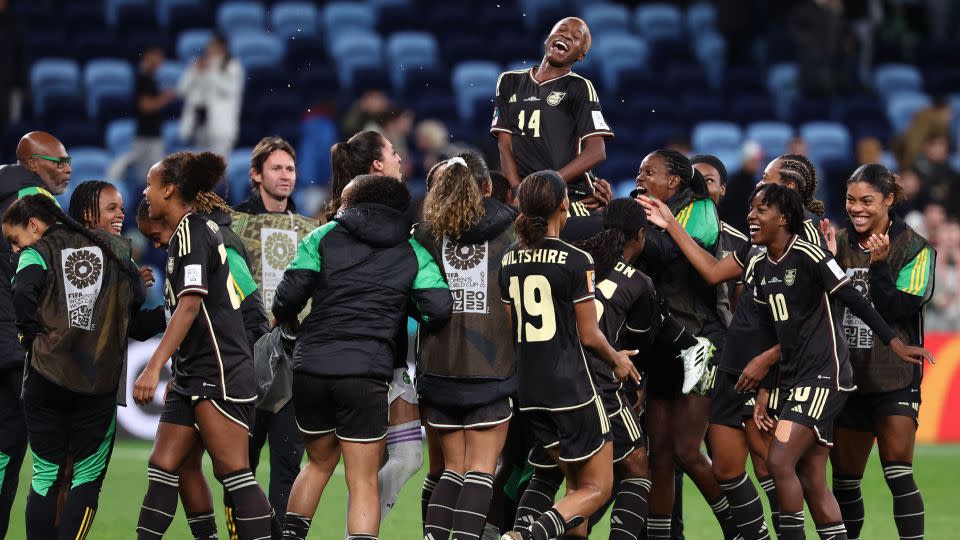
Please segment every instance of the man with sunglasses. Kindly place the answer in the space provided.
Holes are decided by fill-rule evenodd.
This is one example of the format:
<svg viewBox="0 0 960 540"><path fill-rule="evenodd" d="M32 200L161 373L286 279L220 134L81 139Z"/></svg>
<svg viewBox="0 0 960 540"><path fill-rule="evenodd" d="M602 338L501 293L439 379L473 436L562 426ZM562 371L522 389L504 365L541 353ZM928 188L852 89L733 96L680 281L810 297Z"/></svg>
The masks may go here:
<svg viewBox="0 0 960 540"><path fill-rule="evenodd" d="M27 434L20 395L25 352L20 344L14 317L11 290L11 280L18 264L6 239L0 236L0 538L4 537L7 531L10 512L16 493L20 470L27 443ZM0 165L0 215L18 198L38 193L53 197L66 191L71 172L70 159L62 143L54 136L45 132L30 132L20 140L16 152L18 164Z"/></svg>

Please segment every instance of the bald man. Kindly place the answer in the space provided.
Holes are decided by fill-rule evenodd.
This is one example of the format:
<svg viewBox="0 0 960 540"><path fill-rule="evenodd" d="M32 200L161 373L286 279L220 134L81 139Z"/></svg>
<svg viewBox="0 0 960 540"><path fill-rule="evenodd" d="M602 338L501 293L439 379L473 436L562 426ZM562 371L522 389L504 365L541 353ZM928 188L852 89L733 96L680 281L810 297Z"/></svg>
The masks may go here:
<svg viewBox="0 0 960 540"><path fill-rule="evenodd" d="M515 188L525 176L540 170L557 170L568 185L571 199L575 201L593 193L591 181L586 174L605 159L605 139L614 137L603 116L597 91L589 80L573 72L571 67L586 56L591 44L590 30L584 21L575 17L567 17L556 23L544 43L544 55L538 67L501 73L497 83L494 115L489 132L498 139L502 171Z"/></svg>
<svg viewBox="0 0 960 540"><path fill-rule="evenodd" d="M14 318L11 289L11 279L15 273L16 265L10 245L5 238L0 238L0 480L0 539L5 536L9 519L9 513L16 493L20 468L26 448L27 434L20 397L24 351L20 344ZM17 147L17 164L0 166L0 214L22 196L41 193L50 196L63 193L68 185L71 169L65 148L57 138L45 132L30 132L22 138Z"/></svg>

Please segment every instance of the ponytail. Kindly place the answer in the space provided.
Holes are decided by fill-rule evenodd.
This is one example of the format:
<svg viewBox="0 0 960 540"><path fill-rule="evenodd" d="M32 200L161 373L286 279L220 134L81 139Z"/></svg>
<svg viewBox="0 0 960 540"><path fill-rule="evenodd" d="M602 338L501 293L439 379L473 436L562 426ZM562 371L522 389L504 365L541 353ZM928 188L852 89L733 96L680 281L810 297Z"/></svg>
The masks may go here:
<svg viewBox="0 0 960 540"><path fill-rule="evenodd" d="M194 153L190 152L177 152L164 159L161 163L161 182L165 184L172 184L176 186L184 202L189 204L195 202L200 193L212 191L223 177L226 171L226 162L222 157L211 152Z"/></svg>
<svg viewBox="0 0 960 540"><path fill-rule="evenodd" d="M588 239L576 243L576 246L590 253L594 261L597 279L602 280L612 271L618 259L622 256L625 244L628 240L636 237L639 231L647 227L647 219L643 207L632 198L621 198L611 201L604 213L603 231Z"/></svg>
<svg viewBox="0 0 960 540"><path fill-rule="evenodd" d="M462 232L477 224L484 214L483 197L471 171L462 157L456 157L443 162L443 166L432 170L431 187L424 202L424 219L430 222L431 231L435 239L439 240L446 236L456 241Z"/></svg>
<svg viewBox="0 0 960 540"><path fill-rule="evenodd" d="M562 204L566 193L566 186L562 178L554 171L540 171L527 176L519 186L517 195L521 214L516 218L515 225L521 246L525 248L536 247L541 243L546 235L548 224L548 218L552 216Z"/></svg>
<svg viewBox="0 0 960 540"><path fill-rule="evenodd" d="M341 194L346 185L357 176L369 173L373 162L382 158L385 138L379 132L367 130L357 133L345 142L336 143L331 148L331 162L333 174L331 184L331 197L324 211L325 216L328 221L332 219L341 205Z"/></svg>
<svg viewBox="0 0 960 540"><path fill-rule="evenodd" d="M823 216L825 212L824 202L814 198L818 183L816 169L807 157L800 154L785 154L777 158L780 162L780 174L795 183L804 207L809 211L819 216Z"/></svg>
<svg viewBox="0 0 960 540"><path fill-rule="evenodd" d="M893 204L895 205L901 202L906 198L902 184L898 175L892 173L888 168L881 164L877 163L869 163L861 166L851 175L847 181L847 186L859 182L863 182L870 185L885 198L892 194L893 196Z"/></svg>

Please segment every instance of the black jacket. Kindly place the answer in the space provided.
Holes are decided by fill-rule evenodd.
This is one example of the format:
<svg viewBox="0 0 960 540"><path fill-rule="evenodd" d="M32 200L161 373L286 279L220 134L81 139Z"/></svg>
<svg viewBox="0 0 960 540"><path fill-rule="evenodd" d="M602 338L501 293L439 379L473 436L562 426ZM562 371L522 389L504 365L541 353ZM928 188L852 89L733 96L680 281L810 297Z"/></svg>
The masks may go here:
<svg viewBox="0 0 960 540"><path fill-rule="evenodd" d="M277 321L292 322L311 298L312 306L309 314L300 325L292 363L294 371L324 376L361 376L390 380L393 374L395 354L395 338L408 312L431 329L443 326L451 317L452 299L439 267L424 247L408 235L412 224L402 213L382 205L362 203L339 212L332 221L316 229L301 242L276 291L272 309Z"/></svg>
<svg viewBox="0 0 960 540"><path fill-rule="evenodd" d="M258 190L252 189L248 198L235 206L234 209L236 211L254 215L264 214L269 213L265 207ZM287 201L287 212L293 213L297 213L296 204L291 196Z"/></svg>

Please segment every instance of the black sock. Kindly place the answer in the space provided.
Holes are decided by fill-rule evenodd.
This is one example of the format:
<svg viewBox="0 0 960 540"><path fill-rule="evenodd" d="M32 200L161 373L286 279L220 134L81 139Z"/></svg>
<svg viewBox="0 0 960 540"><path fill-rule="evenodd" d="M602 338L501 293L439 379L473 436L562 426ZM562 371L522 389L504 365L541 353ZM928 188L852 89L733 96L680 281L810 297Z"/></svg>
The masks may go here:
<svg viewBox="0 0 960 540"><path fill-rule="evenodd" d="M548 509L553 506L555 497L561 483L550 478L554 475L554 471L546 472L537 469L521 497L517 507L514 530L527 529Z"/></svg>
<svg viewBox="0 0 960 540"><path fill-rule="evenodd" d="M218 538L215 517L212 511L203 513L186 513L188 525L195 540L214 540Z"/></svg>
<svg viewBox="0 0 960 540"><path fill-rule="evenodd" d="M567 522L555 508L548 508L533 524L529 529L531 540L547 540L554 539L561 536L568 530L576 527L583 523L584 519L580 516L576 516Z"/></svg>
<svg viewBox="0 0 960 540"><path fill-rule="evenodd" d="M227 531L227 540L239 540L237 526L235 516L235 506L229 493L225 488L223 491L224 513Z"/></svg>
<svg viewBox="0 0 960 540"><path fill-rule="evenodd" d="M148 488L142 503L137 526L138 539L144 540L156 538L162 538L173 519L178 503L179 475L169 471L164 470L151 462L148 466Z"/></svg>
<svg viewBox="0 0 960 540"><path fill-rule="evenodd" d="M821 524L817 524L816 529L820 540L849 540L843 522L831 522L833 523Z"/></svg>
<svg viewBox="0 0 960 540"><path fill-rule="evenodd" d="M374 535L364 534L358 534L354 535L349 535L346 540L378 540L378 537Z"/></svg>
<svg viewBox="0 0 960 540"><path fill-rule="evenodd" d="M720 525L726 540L733 540L740 534L732 511L728 500L724 494L721 497L713 501L707 501Z"/></svg>
<svg viewBox="0 0 960 540"><path fill-rule="evenodd" d="M283 522L283 540L305 540L310 527L312 518L305 517L292 512L287 512Z"/></svg>
<svg viewBox="0 0 960 540"><path fill-rule="evenodd" d="M266 497L250 469L241 469L217 478L228 492L234 505L234 517L237 523L238 535L244 538L269 538L271 533L271 518L272 510Z"/></svg>
<svg viewBox="0 0 960 540"><path fill-rule="evenodd" d="M847 477L834 474L832 481L832 491L838 503L843 521L849 538L856 540L860 537L865 515L864 504L861 491L861 477Z"/></svg>
<svg viewBox="0 0 960 540"><path fill-rule="evenodd" d="M651 480L644 478L626 478L619 483L615 494L614 504L610 519L610 540L633 540L644 525L648 512L649 493L651 486Z"/></svg>
<svg viewBox="0 0 960 540"><path fill-rule="evenodd" d="M769 533L764 519L763 508L759 495L745 472L739 476L728 480L720 481L719 485L725 495L736 522L737 527L745 540L760 540L769 538Z"/></svg>
<svg viewBox="0 0 960 540"><path fill-rule="evenodd" d="M440 477L427 474L424 480L421 493L421 523L426 523L426 516L430 499L435 489L437 483Z"/></svg>
<svg viewBox="0 0 960 540"><path fill-rule="evenodd" d="M804 515L802 510L798 512L789 512L781 511L780 518L780 528L781 532L778 536L779 540L805 540L804 523Z"/></svg>
<svg viewBox="0 0 960 540"><path fill-rule="evenodd" d="M647 523L647 538L650 540L670 540L671 524L672 517L669 515L662 515L650 514Z"/></svg>
<svg viewBox="0 0 960 540"><path fill-rule="evenodd" d="M465 479L459 474L453 471L445 470L441 476L431 497L424 526L425 536L431 534L437 539L445 539L449 537L453 519L454 509Z"/></svg>
<svg viewBox="0 0 960 540"><path fill-rule="evenodd" d="M92 526L98 507L98 502L103 478L79 485L69 490L64 504L61 510L59 533L60 537L66 537L82 539L87 537Z"/></svg>
<svg viewBox="0 0 960 540"><path fill-rule="evenodd" d="M493 491L493 476L489 474L475 471L469 471L465 474L463 485L456 503L452 524L451 540L469 540L479 538L482 534Z"/></svg>
<svg viewBox="0 0 960 540"><path fill-rule="evenodd" d="M923 536L925 515L923 499L914 479L912 464L904 462L883 462L884 476L893 497L893 510L895 522L900 538L919 538Z"/></svg>
<svg viewBox="0 0 960 540"><path fill-rule="evenodd" d="M775 485L772 476L769 475L761 477L757 477L758 482L766 494L771 512L771 519L776 534L779 536L779 529L780 525L779 520L779 501L777 498L777 494Z"/></svg>

